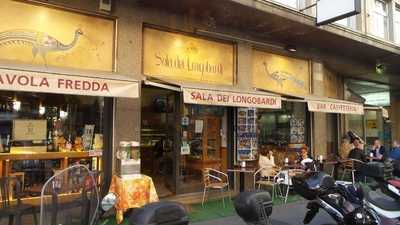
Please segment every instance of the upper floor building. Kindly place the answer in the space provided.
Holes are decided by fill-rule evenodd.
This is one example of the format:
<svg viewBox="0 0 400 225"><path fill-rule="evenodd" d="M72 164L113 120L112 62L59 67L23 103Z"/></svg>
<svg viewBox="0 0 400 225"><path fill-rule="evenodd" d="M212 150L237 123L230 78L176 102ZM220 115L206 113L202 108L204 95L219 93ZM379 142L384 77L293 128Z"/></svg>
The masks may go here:
<svg viewBox="0 0 400 225"><path fill-rule="evenodd" d="M333 25L361 33L377 39L400 45L400 1L396 0L362 0L362 9L360 14L355 16L349 17L335 22ZM316 15L316 11L315 7L307 8L316 3L316 0L265 0L298 12L303 13L314 18Z"/></svg>

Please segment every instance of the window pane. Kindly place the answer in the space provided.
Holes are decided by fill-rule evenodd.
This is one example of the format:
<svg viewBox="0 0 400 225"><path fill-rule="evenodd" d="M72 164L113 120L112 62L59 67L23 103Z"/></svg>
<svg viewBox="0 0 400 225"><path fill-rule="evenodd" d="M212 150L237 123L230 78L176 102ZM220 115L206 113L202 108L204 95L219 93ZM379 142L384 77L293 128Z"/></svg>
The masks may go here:
<svg viewBox="0 0 400 225"><path fill-rule="evenodd" d="M400 43L400 10L399 6L396 6L396 8L394 18L394 33L395 41L396 43Z"/></svg>
<svg viewBox="0 0 400 225"><path fill-rule="evenodd" d="M342 19L335 22L336 24L348 27L349 25L349 19L347 18L343 19Z"/></svg>
<svg viewBox="0 0 400 225"><path fill-rule="evenodd" d="M294 8L298 8L298 0L277 0L275 1L283 4Z"/></svg>
<svg viewBox="0 0 400 225"><path fill-rule="evenodd" d="M387 30L388 30L387 5L386 3L382 1L376 0L375 3L375 5L372 17L373 21L373 34L377 36L382 38L386 38Z"/></svg>

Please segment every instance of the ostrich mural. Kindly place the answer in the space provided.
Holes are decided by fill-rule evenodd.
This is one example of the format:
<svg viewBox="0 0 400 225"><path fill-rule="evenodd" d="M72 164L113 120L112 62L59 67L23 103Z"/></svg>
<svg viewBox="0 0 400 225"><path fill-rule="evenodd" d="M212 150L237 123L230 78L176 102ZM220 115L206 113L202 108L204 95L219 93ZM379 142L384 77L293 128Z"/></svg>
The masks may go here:
<svg viewBox="0 0 400 225"><path fill-rule="evenodd" d="M305 82L302 80L298 79L292 75L284 71L277 71L271 72L269 71L267 62L264 61L263 64L262 62L266 75L272 79L282 88L283 88L283 85L286 80L294 82L293 83L293 84L300 88L304 88L305 86Z"/></svg>
<svg viewBox="0 0 400 225"><path fill-rule="evenodd" d="M46 33L41 32L32 30L24 29L18 29L14 30L8 30L0 33L0 47L12 45L26 45L32 47L32 55L34 60L38 54L42 57L47 66L46 54L50 52L57 52L66 51L71 49L75 47L78 41L80 36L83 35L83 31L80 29L76 30L72 41L68 44L61 43L60 41Z"/></svg>

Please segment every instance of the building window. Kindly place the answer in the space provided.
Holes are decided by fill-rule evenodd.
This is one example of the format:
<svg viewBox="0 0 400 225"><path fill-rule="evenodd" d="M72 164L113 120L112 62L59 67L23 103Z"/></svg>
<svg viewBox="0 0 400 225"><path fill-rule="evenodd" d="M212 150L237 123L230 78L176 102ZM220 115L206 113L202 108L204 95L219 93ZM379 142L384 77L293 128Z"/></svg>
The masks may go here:
<svg viewBox="0 0 400 225"><path fill-rule="evenodd" d="M396 4L396 7L394 13L394 39L396 43L400 44L400 5Z"/></svg>
<svg viewBox="0 0 400 225"><path fill-rule="evenodd" d="M374 3L373 9L371 13L372 19L372 34L385 39L388 37L388 5L385 1L379 0L375 0Z"/></svg>
<svg viewBox="0 0 400 225"><path fill-rule="evenodd" d="M299 7L300 9L300 0L275 0L275 1L290 7L298 9Z"/></svg>
<svg viewBox="0 0 400 225"><path fill-rule="evenodd" d="M353 17L348 17L334 22L335 24L343 26L348 28L353 29L355 30L356 28L356 16L351 16Z"/></svg>

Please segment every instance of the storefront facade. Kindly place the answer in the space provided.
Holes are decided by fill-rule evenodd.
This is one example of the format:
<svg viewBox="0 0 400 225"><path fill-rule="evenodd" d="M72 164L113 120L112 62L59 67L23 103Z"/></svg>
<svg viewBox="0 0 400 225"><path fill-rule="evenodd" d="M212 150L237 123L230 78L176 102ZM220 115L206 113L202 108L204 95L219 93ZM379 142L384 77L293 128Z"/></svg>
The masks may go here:
<svg viewBox="0 0 400 225"><path fill-rule="evenodd" d="M67 55L68 60L76 61L77 65L66 65L64 58L49 53L46 59L49 66L62 66L73 67L60 74L68 76L76 74L74 70L101 70L104 78L114 80L117 73L125 75L120 79L127 81L140 80L138 98L110 95L112 106L103 105L112 118L108 129L98 121L99 132L112 130L112 135L103 134L103 138L110 135L111 159L121 141L140 141L142 154L142 172L151 175L156 182L160 196L196 192L203 186L199 169L208 166L224 170L244 159L256 162L258 151L269 150L277 151L279 164L289 151L294 159L296 150L302 145L309 145L312 156L337 154L340 138L350 126L347 118L362 117L358 106L353 116L354 110L346 107L353 99L346 99L342 74L329 67L325 62L337 58L325 56L325 50L289 52L281 45L267 44L267 40L253 41L252 34L241 30L234 25L214 24L202 15L165 10L157 6L157 1L152 4L123 0L112 3L112 11L99 10L98 2L86 1L71 1L53 0L44 2L63 11L79 8L71 11L90 17L106 18L106 22L101 20L96 22L112 31L98 31L89 37L82 26L84 44L95 43L99 45L79 49L83 56ZM102 105L101 97L87 100L59 100L71 105L68 101L77 102L75 108L90 108L94 105ZM107 50L113 52L100 60L95 53L98 46L109 45ZM35 66L44 67L35 72L48 72L39 53L35 60L41 62ZM71 20L75 24L67 26L67 33L74 33L76 27L85 24ZM78 130L88 122L81 119L70 126ZM66 94L83 95L89 91L80 89L78 93ZM238 38L227 36L219 33L235 33ZM73 86L82 89L89 87L78 83ZM95 116L108 123L100 112ZM121 95L132 94L132 91L122 90ZM23 65L31 64L32 59L28 58ZM66 36L64 42L70 42L72 37ZM88 113L84 110L75 110L83 115ZM329 103L342 105L331 108ZM48 29L56 30L54 23ZM60 35L49 31L55 38ZM40 85L36 79L33 85ZM96 62L94 66L88 60ZM14 100L14 93L9 94Z"/></svg>

